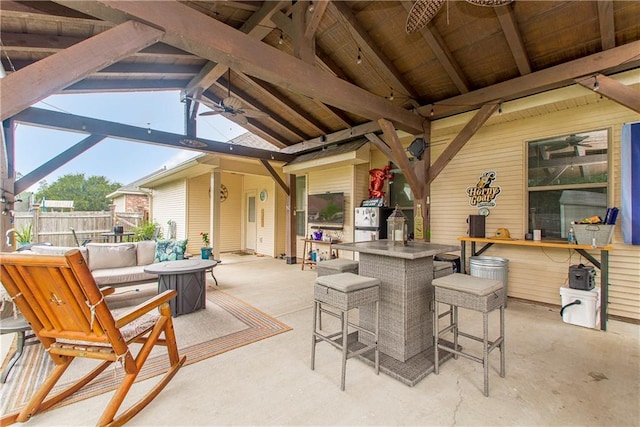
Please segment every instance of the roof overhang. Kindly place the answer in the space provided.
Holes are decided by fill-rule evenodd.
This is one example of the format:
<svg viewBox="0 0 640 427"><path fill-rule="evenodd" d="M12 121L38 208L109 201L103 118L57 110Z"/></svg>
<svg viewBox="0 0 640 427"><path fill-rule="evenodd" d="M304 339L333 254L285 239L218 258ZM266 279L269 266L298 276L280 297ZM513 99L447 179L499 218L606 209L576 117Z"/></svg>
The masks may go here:
<svg viewBox="0 0 640 427"><path fill-rule="evenodd" d="M283 167L283 173L298 174L320 169L333 168L348 165L353 165L369 163L370 159L370 148L365 139L335 146L330 146L318 151L301 155L293 161Z"/></svg>

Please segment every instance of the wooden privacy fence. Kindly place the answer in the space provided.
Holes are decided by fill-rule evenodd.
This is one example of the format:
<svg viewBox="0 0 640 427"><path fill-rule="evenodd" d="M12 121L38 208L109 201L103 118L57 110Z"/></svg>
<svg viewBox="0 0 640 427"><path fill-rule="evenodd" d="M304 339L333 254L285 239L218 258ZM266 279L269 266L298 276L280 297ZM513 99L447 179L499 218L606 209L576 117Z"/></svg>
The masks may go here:
<svg viewBox="0 0 640 427"><path fill-rule="evenodd" d="M62 246L76 246L71 230L73 227L80 242L86 238L96 242L101 242L105 240L101 233L112 232L117 220L118 225L123 226L125 232L131 231L140 224L143 218L142 213L124 212L115 212L115 218L111 211L40 212L38 208L30 212L15 212L13 228L19 230L31 223L33 230L33 243L49 243Z"/></svg>

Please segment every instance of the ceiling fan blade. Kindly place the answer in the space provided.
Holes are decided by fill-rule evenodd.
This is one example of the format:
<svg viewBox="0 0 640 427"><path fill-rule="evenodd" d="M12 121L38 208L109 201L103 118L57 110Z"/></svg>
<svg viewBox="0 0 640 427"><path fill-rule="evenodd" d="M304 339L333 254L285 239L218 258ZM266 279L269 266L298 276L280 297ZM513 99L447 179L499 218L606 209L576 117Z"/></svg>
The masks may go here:
<svg viewBox="0 0 640 427"><path fill-rule="evenodd" d="M211 116L221 114L224 112L222 111L208 111L206 112L200 113L199 116Z"/></svg>
<svg viewBox="0 0 640 427"><path fill-rule="evenodd" d="M239 111L239 113L252 118L268 118L269 116L268 114L258 110L250 109L243 109Z"/></svg>
<svg viewBox="0 0 640 427"><path fill-rule="evenodd" d="M416 0L408 14L405 26L405 31L410 34L423 28L438 12L445 0Z"/></svg>
<svg viewBox="0 0 640 427"><path fill-rule="evenodd" d="M248 123L247 119L244 115L235 113L236 112L223 112L222 115L226 118L238 124L243 125L247 125Z"/></svg>

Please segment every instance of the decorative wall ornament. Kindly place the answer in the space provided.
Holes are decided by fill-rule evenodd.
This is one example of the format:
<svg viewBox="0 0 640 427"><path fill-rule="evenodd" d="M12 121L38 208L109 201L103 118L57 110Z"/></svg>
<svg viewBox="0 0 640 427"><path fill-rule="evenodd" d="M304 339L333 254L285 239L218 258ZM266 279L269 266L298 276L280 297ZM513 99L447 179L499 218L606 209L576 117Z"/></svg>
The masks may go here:
<svg viewBox="0 0 640 427"><path fill-rule="evenodd" d="M467 196L469 197L469 205L480 209L480 214L485 216L489 215L488 208L496 206L496 199L501 192L501 186L492 186L493 181L496 179L497 175L495 171L485 171L479 178L475 186L471 186L466 189Z"/></svg>

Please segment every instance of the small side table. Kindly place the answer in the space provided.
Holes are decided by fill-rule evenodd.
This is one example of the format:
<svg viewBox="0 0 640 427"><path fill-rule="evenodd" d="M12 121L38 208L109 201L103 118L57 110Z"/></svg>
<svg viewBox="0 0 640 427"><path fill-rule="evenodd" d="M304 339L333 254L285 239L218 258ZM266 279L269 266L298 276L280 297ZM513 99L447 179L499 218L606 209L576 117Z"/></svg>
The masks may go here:
<svg viewBox="0 0 640 427"><path fill-rule="evenodd" d="M15 320L13 317L5 318L0 320L0 334L16 333L17 337L16 348L14 352L2 373L0 379L0 383L5 383L10 372L23 353L25 346L39 343L34 333L27 334L28 331L31 331L31 327L21 314Z"/></svg>
<svg viewBox="0 0 640 427"><path fill-rule="evenodd" d="M338 241L327 241L310 239L302 239L304 242L302 270L304 270L305 265L309 265L311 269L316 265L319 260L315 261L307 259L307 254L315 249L313 249L314 244L323 245L328 245L328 249L329 259L333 259L332 250L332 245L334 244L341 243ZM339 258L337 249L335 258Z"/></svg>
<svg viewBox="0 0 640 427"><path fill-rule="evenodd" d="M158 292L169 290L176 290L178 294L177 297L169 302L171 310L172 316L176 317L183 314L187 314L205 308L206 302L206 287L205 272L214 268L218 262L214 260L189 259L185 260L170 261L152 264L144 268L145 272L154 274L158 274Z"/></svg>

